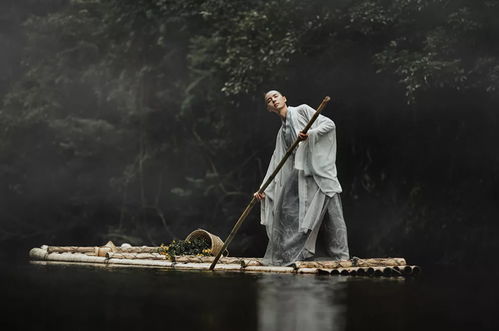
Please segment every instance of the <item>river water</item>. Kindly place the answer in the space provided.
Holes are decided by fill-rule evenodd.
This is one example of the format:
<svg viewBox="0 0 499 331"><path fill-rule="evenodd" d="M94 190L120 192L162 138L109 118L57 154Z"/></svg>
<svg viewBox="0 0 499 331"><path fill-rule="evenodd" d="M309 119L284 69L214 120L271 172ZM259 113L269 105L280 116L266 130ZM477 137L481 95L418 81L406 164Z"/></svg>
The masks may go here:
<svg viewBox="0 0 499 331"><path fill-rule="evenodd" d="M381 278L276 274L253 274L186 271L172 271L163 269L56 264L23 263L4 265L0 274L2 297L2 330L240 330L282 330L286 331L347 330L499 330L499 301L497 277L485 274L481 275L439 269L425 270L415 278Z"/></svg>

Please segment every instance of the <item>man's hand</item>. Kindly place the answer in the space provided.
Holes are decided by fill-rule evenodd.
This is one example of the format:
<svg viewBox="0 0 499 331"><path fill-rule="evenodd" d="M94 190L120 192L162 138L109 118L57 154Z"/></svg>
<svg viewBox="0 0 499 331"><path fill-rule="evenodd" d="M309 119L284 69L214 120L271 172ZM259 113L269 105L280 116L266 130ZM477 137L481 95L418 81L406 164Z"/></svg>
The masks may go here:
<svg viewBox="0 0 499 331"><path fill-rule="evenodd" d="M308 138L308 134L304 133L301 130L298 135L298 139L301 141L306 140Z"/></svg>
<svg viewBox="0 0 499 331"><path fill-rule="evenodd" d="M263 193L255 192L254 195L254 197L258 199L259 201L263 200L266 196L265 197L265 193Z"/></svg>

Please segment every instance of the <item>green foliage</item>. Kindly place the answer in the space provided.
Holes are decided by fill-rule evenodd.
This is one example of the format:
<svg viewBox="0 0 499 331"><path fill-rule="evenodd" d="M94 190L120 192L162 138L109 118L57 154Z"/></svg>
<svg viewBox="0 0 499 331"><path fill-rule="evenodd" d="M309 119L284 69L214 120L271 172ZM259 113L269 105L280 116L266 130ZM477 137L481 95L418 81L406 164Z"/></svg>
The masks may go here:
<svg viewBox="0 0 499 331"><path fill-rule="evenodd" d="M165 255L170 259L174 259L175 256L189 255L206 256L211 255L211 248L210 244L206 238L200 237L188 241L184 240L173 240L170 244L166 245L161 245L159 249L159 253Z"/></svg>
<svg viewBox="0 0 499 331"><path fill-rule="evenodd" d="M431 191L449 187L443 196L466 192L468 184L455 184L463 178L490 183L489 192L497 181L497 153L489 146L496 138L499 66L497 39L499 6L496 1L399 0L389 1L359 0L325 1L275 0L183 0L144 0L70 1L33 13L17 29L18 47L9 58L16 70L0 67L3 79L0 88L0 165L1 197L8 208L1 209L0 240L39 236L62 238L83 228L104 241L133 238L137 245L141 240L153 243L208 223L226 232L263 177L273 145L277 123L264 110L260 95L272 87L286 91L290 105L304 102L314 105L326 94L333 96L335 112L325 114L338 121L340 179L345 187L346 203L373 212L368 206L401 206L383 229L429 232L433 222L419 222L428 215L443 214L417 212L418 208L426 210ZM364 216L352 217L351 225L364 224ZM412 192L416 188L424 193L415 203ZM373 233L375 229L360 227L355 232ZM390 235L385 233L378 236L380 242Z"/></svg>
<svg viewBox="0 0 499 331"><path fill-rule="evenodd" d="M459 91L464 89L483 90L489 93L494 93L499 82L497 79L498 49L482 37L490 33L497 34L499 30L493 20L492 12L499 9L496 5L487 2L481 3L466 1L453 2L434 0L426 1L397 1L387 8L392 23L389 29L390 35L385 47L374 55L374 61L379 67L379 71L391 72L396 74L406 89L406 95L408 102L412 103L416 102L418 92L424 92L432 89L449 88Z"/></svg>

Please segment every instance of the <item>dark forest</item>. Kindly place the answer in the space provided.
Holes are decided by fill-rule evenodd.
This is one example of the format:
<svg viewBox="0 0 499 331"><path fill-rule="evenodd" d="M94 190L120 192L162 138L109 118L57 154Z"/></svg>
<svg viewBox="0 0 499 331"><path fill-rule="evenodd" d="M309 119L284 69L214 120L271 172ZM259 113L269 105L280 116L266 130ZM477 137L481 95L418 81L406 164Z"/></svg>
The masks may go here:
<svg viewBox="0 0 499 331"><path fill-rule="evenodd" d="M307 104L315 108L327 94L333 99L323 114L336 122L338 142L337 164L352 256L365 257L403 256L416 265L467 265L488 262L499 249L499 154L496 148L499 138L499 1L458 0L340 0L336 1L258 0L3 0L0 4L0 238L3 256L26 257L29 248L42 245L100 245L109 240L137 245L160 245L200 227L225 238L263 179L274 145L279 119L266 111L262 95L271 88L284 92L290 105ZM263 256L267 239L257 210L253 210L230 247L234 256Z"/></svg>

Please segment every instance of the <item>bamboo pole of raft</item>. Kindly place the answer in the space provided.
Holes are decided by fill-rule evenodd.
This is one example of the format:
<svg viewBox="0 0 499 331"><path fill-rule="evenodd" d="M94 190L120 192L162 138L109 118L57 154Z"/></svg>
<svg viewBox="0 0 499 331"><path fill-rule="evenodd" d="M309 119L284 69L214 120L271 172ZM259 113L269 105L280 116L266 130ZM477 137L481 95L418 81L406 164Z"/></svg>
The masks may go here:
<svg viewBox="0 0 499 331"><path fill-rule="evenodd" d="M167 256L159 253L136 253L114 252L107 252L104 256L108 259L120 259L165 260L170 260ZM186 255L181 256L173 256L171 259L172 262L178 263L212 263L215 257L211 256L206 256ZM250 266L261 266L261 263L255 259L244 258L236 257L222 257L219 261L220 264L235 264L239 265L243 267Z"/></svg>
<svg viewBox="0 0 499 331"><path fill-rule="evenodd" d="M368 259L342 260L336 261L298 261L291 264L296 268L320 268L329 269L340 268L363 267L374 267L403 266L407 265L405 258L370 258Z"/></svg>
<svg viewBox="0 0 499 331"><path fill-rule="evenodd" d="M227 248L235 236L238 230L258 200L254 195L250 202L245 209L235 224L232 230L227 238L224 242L223 246L218 253L215 258L209 269L212 271L222 254ZM294 142L289 148L283 158L269 177L266 182L262 185L258 191L259 194L262 194L278 173L294 150L297 147L301 140L299 137ZM321 103L312 117L308 123L302 131L305 135L318 117L320 113L326 106L330 100L330 96L326 96Z"/></svg>
<svg viewBox="0 0 499 331"><path fill-rule="evenodd" d="M113 258L118 259L142 259L161 260L167 260L167 256L157 253L133 253L111 252L107 252L105 256L109 259Z"/></svg>
<svg viewBox="0 0 499 331"><path fill-rule="evenodd" d="M213 262L214 258L213 256L200 256L190 255L186 255L184 256L174 256L173 261L179 263L209 263L211 264ZM236 257L222 257L219 261L219 263L226 264L238 264L242 266L246 266L244 258ZM249 261L248 259L245 260Z"/></svg>
<svg viewBox="0 0 499 331"><path fill-rule="evenodd" d="M398 276L402 275L402 273L395 267L387 266L383 267L377 266L379 267L352 267L329 269L317 269L319 273L325 274L330 273L331 275L354 276L376 276L378 277L382 276L389 277L394 276ZM404 275L410 275L413 269L412 266L403 266L408 270ZM299 268L298 272L303 269L311 269L309 268Z"/></svg>
<svg viewBox="0 0 499 331"><path fill-rule="evenodd" d="M52 253L54 252L61 253L65 252L72 253L94 253L96 248L96 247L92 246L90 247L70 246L48 246L47 249L48 253Z"/></svg>
<svg viewBox="0 0 499 331"><path fill-rule="evenodd" d="M117 252L124 253L158 253L160 247L150 246L134 246L130 247L116 247L115 251Z"/></svg>
<svg viewBox="0 0 499 331"><path fill-rule="evenodd" d="M393 267L393 268L397 273L405 276L414 275L418 274L421 270L420 267L413 265L407 265L403 266Z"/></svg>
<svg viewBox="0 0 499 331"><path fill-rule="evenodd" d="M261 266L264 264L260 261L262 260L258 258L248 259L246 258L241 260L241 264L243 267L252 266Z"/></svg>
<svg viewBox="0 0 499 331"><path fill-rule="evenodd" d="M143 246L121 247L116 247L112 242L108 242L106 245L102 246L47 246L47 251L50 253L80 253L91 254L95 253L97 249L104 249L108 250L112 252L131 253L157 253L161 247L149 246Z"/></svg>

